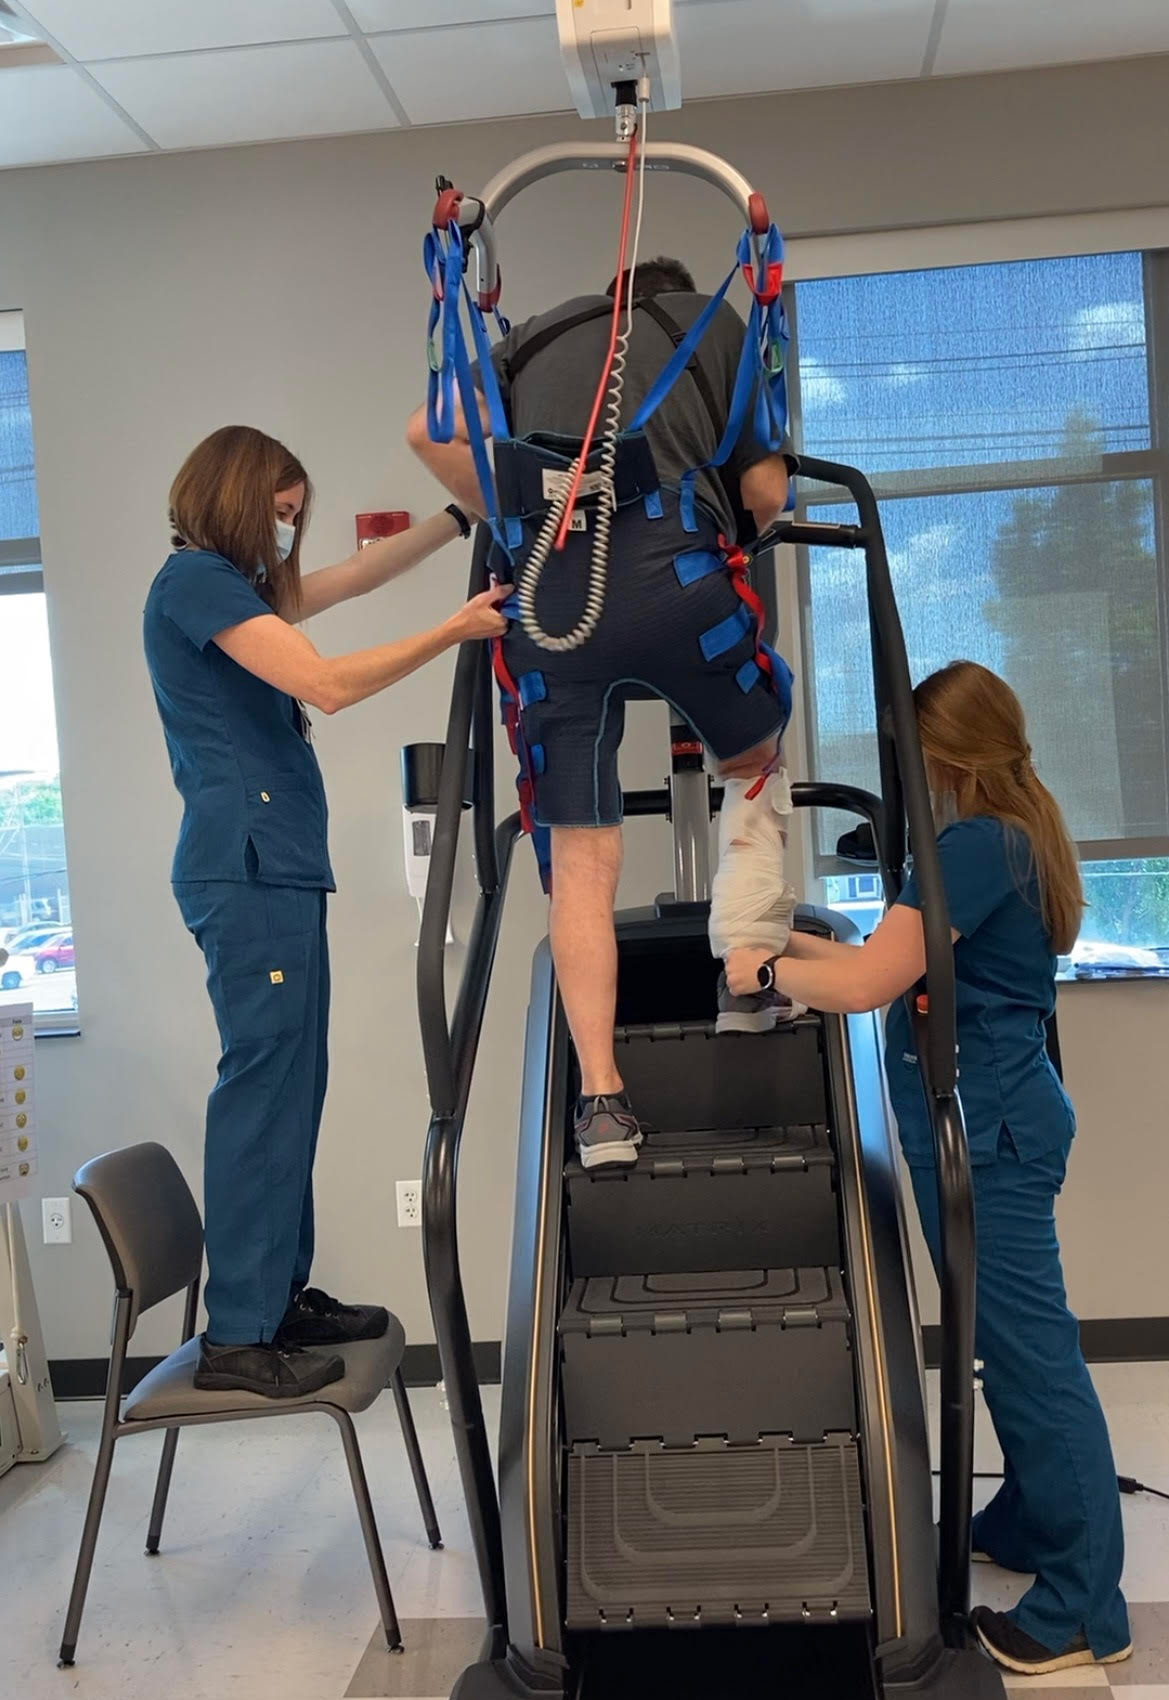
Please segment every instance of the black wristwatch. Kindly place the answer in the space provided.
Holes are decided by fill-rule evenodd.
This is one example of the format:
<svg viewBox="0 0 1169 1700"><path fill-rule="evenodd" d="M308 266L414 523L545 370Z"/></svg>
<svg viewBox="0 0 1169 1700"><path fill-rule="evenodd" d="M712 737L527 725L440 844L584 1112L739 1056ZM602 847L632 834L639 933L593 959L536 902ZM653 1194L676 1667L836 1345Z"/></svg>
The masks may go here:
<svg viewBox="0 0 1169 1700"><path fill-rule="evenodd" d="M471 524L465 512L455 503L447 505L444 511L454 518L464 539L470 538L472 529Z"/></svg>
<svg viewBox="0 0 1169 1700"><path fill-rule="evenodd" d="M758 983L762 991L770 991L775 989L775 964L781 959L779 955L774 955L766 960L757 970Z"/></svg>

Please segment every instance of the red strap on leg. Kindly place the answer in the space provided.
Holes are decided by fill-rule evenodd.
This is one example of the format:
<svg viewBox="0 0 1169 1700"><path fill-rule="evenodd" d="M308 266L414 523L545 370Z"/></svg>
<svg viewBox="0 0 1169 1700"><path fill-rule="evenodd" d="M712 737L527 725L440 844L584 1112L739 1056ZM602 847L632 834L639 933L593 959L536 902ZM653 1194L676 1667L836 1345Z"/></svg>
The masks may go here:
<svg viewBox="0 0 1169 1700"><path fill-rule="evenodd" d="M720 534L718 541L735 592L754 616L756 629L756 664L769 678L774 674L770 658L761 645L762 633L766 616L764 606L761 599L750 583L748 576L750 559L739 545L729 543L725 536ZM747 800L755 800L761 793L768 778L780 767L779 751L746 793Z"/></svg>
<svg viewBox="0 0 1169 1700"><path fill-rule="evenodd" d="M780 757L778 752L764 768L755 782L746 793L746 799L753 801L761 794L767 781L778 769L780 765Z"/></svg>
<svg viewBox="0 0 1169 1700"><path fill-rule="evenodd" d="M502 694L503 719L512 753L520 760L520 772L517 782L521 826L525 834L531 835L533 828L534 783L526 741L523 736L520 714L520 702L518 688L508 669L504 655L502 638L494 638L492 642L492 660L493 672Z"/></svg>

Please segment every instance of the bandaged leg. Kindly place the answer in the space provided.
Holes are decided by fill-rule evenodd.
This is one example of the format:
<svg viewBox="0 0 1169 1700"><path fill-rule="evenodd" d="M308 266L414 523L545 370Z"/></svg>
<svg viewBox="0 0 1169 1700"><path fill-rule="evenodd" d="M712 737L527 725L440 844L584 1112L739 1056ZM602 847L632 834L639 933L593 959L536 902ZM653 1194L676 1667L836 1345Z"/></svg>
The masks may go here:
<svg viewBox="0 0 1169 1700"><path fill-rule="evenodd" d="M781 955L790 938L797 896L784 875L787 830L793 805L787 773L781 768L768 776L754 798L748 795L758 784L758 779L727 778L720 820L718 868L712 886L710 937L712 953L725 959L730 950L743 947L761 948L773 955ZM732 999L724 987L720 987L719 1030L762 1031L775 1024L776 1017L802 1013L801 1008L782 1008L776 996Z"/></svg>

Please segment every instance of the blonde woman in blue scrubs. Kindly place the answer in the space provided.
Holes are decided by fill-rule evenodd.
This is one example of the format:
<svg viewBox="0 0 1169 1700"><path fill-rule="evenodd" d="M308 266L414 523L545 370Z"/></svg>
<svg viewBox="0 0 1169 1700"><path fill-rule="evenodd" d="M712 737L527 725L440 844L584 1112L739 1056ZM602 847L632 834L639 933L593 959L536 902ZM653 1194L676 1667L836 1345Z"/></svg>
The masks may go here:
<svg viewBox="0 0 1169 1700"><path fill-rule="evenodd" d="M1105 1419L1081 1352L1078 1323L1067 1306L1054 1215L1075 1128L1074 1111L1047 1057L1044 1025L1055 1006L1055 957L1072 949L1080 927L1083 898L1076 853L1057 805L1034 771L1021 705L1005 682L975 663L957 662L923 681L914 696L931 790L949 821L937 843L954 938L962 1099L970 1148L977 1228L977 1354L984 1362L984 1393L1004 1455L1004 1485L972 1525L975 1551L1007 1569L1034 1574L1034 1583L1010 1613L977 1608L973 1624L984 1647L1003 1668L1028 1676L1120 1662L1132 1654L1127 1610L1120 1587L1124 1552L1118 1486ZM933 1143L904 996L926 973L925 945L917 886L911 878L897 903L861 950L795 933L782 959L753 950L734 952L726 964L732 992L744 995L770 989L824 1011L866 1011L889 1005L885 1056L890 1090L925 1238L937 1265L941 1243Z"/></svg>

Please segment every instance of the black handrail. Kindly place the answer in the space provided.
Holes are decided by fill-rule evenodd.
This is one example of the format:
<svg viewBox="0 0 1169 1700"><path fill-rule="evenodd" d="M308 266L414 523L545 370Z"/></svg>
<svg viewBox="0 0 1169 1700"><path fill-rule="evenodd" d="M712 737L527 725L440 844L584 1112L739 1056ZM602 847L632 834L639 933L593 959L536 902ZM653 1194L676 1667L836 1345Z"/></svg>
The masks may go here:
<svg viewBox="0 0 1169 1700"><path fill-rule="evenodd" d="M899 887L903 865L906 815L925 935L928 1003L915 1013L918 1055L935 1147L941 1233L940 1301L942 1322L939 1601L943 1632L954 1642L964 1641L969 1610L970 1526L972 1511L974 1404L975 1242L973 1193L965 1128L957 1088L956 986L952 937L903 631L897 607L875 495L867 479L855 468L802 456L800 469L806 477L847 489L856 504L865 554L881 777L885 816L881 861Z"/></svg>
<svg viewBox="0 0 1169 1700"><path fill-rule="evenodd" d="M418 995L424 1059L433 1114L427 1141L423 1191L423 1240L431 1306L488 1622L498 1645L506 1641L506 1599L498 1498L474 1365L458 1252L456 1189L458 1157L519 818L494 828L491 683L485 645L467 645L457 659L418 955ZM939 1602L944 1634L956 1643L964 1639L969 1602L969 1556L973 1457L974 1221L968 1150L957 1089L956 994L951 934L904 641L874 493L857 469L805 457L801 468L808 477L847 488L857 505L859 526L783 521L765 539L865 549L882 796L829 785L796 786L800 805L847 808L870 819L888 899L894 900L904 882L907 814L925 930L928 1007L915 1013L919 1059L936 1150L942 1235L941 1302L943 1329ZM474 742L474 835L480 898L453 1020L447 1017L444 962L467 763ZM667 792L632 792L624 800L629 816L668 813ZM474 593L486 586L490 536L478 528L469 589Z"/></svg>
<svg viewBox="0 0 1169 1700"><path fill-rule="evenodd" d="M792 786L793 801L797 807L841 810L853 814L865 820L871 828L883 889L887 903L895 901L901 886L902 869L894 870L885 859L886 834L884 802L880 796L862 788L831 782L795 782Z"/></svg>
<svg viewBox="0 0 1169 1700"><path fill-rule="evenodd" d="M467 1108L501 922L513 847L521 829L518 814L494 826L494 747L489 658L485 643L462 645L457 658L439 788L429 873L418 946L417 985L423 1053L432 1112L424 1155L422 1203L423 1252L429 1298L488 1625L501 1645L506 1639L506 1602L500 1515L490 1446L473 1359L472 1340L459 1259L457 1203L458 1164ZM445 976L445 949L468 764L474 746L474 836L479 897L453 1016L448 1022ZM468 595L486 588L491 537L482 525L476 535Z"/></svg>
<svg viewBox="0 0 1169 1700"><path fill-rule="evenodd" d="M514 813L497 828L494 846L499 878L497 888L480 896L449 1037L456 1068L452 1112L431 1115L423 1163L423 1248L427 1285L447 1400L488 1625L506 1641L506 1601L500 1516L491 1450L473 1358L473 1346L459 1259L457 1200L458 1163L472 1079L501 922L513 847L520 832L519 815Z"/></svg>

